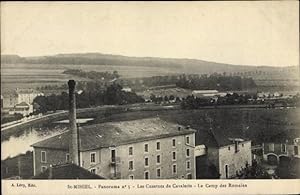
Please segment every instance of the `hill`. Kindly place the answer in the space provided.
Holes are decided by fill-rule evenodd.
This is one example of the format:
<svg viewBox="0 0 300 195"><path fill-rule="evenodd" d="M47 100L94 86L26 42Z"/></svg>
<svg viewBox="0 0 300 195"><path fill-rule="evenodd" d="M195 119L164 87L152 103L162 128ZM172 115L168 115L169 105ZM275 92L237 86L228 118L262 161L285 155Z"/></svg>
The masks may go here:
<svg viewBox="0 0 300 195"><path fill-rule="evenodd" d="M119 55L115 55L98 53L75 53L71 54L59 54L50 56L28 57L21 57L17 55L1 55L1 64L16 64L20 63L25 64L56 64L89 65L107 65L130 66L155 67L161 67L173 69L176 68L179 72L193 73L208 74L216 72L221 73L225 72L228 73L249 72L249 74L258 72L286 72L291 73L298 69L297 67L286 67L282 68L266 66L258 66L236 65L213 62L195 59L185 59L169 58L147 57L131 57Z"/></svg>
<svg viewBox="0 0 300 195"><path fill-rule="evenodd" d="M6 90L6 89L34 87L42 85L60 85L71 78L81 80L84 78L76 78L72 75L62 74L66 69L81 69L87 71L93 71L100 72L107 71L109 72L116 71L120 74L121 78L136 78L171 75L184 74L209 74L216 73L225 74L231 76L252 77L260 90L265 91L273 90L276 91L285 90L292 91L299 90L300 86L299 75L299 67L294 66L280 67L258 66L235 65L222 63L212 62L196 59L159 58L155 57L134 57L97 53L74 53L70 54L60 54L48 56L27 57L23 57L16 55L1 55L1 73L2 83L1 89Z"/></svg>

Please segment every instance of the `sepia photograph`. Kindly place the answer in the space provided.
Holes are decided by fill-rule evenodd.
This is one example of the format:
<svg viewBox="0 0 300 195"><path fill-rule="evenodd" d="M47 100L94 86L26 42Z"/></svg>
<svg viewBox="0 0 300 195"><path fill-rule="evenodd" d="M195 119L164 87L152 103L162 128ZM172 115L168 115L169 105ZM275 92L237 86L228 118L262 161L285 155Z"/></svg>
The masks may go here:
<svg viewBox="0 0 300 195"><path fill-rule="evenodd" d="M45 190L45 194L59 194L51 187L43 188L48 182L67 193L83 194L105 190L115 193L121 193L120 188L139 190L171 190L198 193L222 192L220 188L244 190L256 188L252 182L281 182L290 183L285 188L299 193L300 165L300 88L299 53L299 1L251 1L143 2L80 2L4 2L0 5L1 23L1 182L4 187L3 194L29 194L30 190Z"/></svg>

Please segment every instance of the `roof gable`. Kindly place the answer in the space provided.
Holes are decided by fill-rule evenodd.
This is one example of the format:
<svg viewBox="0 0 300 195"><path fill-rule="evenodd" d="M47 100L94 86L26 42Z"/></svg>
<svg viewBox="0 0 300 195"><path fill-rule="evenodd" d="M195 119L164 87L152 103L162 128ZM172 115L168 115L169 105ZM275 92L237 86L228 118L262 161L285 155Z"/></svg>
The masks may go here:
<svg viewBox="0 0 300 195"><path fill-rule="evenodd" d="M242 132L240 131L242 130L234 130L234 131L226 129L222 129L218 128L219 129L211 129L207 130L201 129L203 130L198 131L197 137L200 143L205 145L208 147L215 147L217 148L225 146L234 144L234 142L235 140L240 142L249 141L248 139L244 137Z"/></svg>
<svg viewBox="0 0 300 195"><path fill-rule="evenodd" d="M15 105L15 107L29 107L29 104L25 103L27 102L22 102L20 103Z"/></svg>

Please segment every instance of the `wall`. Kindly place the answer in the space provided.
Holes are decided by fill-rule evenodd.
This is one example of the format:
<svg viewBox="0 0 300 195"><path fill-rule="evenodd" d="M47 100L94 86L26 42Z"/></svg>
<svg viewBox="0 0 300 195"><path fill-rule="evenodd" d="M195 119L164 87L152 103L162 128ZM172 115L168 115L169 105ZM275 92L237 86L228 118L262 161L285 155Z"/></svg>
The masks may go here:
<svg viewBox="0 0 300 195"><path fill-rule="evenodd" d="M190 173L192 174L192 178L195 178L195 161L194 154L195 138L194 134L190 134L190 147L185 144L185 135L156 140L152 140L143 142L124 145L118 146L116 148L116 157L120 159L116 166L117 178L128 179L130 175L134 175L134 179L144 179L144 172L149 171L150 179L160 179L156 177L156 172L157 168L161 168L161 177L159 177L163 179L174 178L187 178L187 174ZM100 150L89 151L85 152L81 152L82 159L81 164L84 168L88 169L95 168L98 175L108 178L113 178L114 168L110 163L111 155L111 149L107 148L104 148ZM90 161L90 153L96 152L96 163L91 165ZM177 174L172 174L172 167L173 163L177 165ZM129 171L129 161L133 159L134 169ZM156 157L159 153L161 156L161 163L159 164L156 163ZM144 157L148 157L149 161L149 166L145 167L144 162ZM176 150L177 156L175 161L172 160L172 152ZM156 149L156 141L160 141L160 146L161 148L158 152ZM148 153L144 153L144 144L148 143ZM131 145L133 148L133 155L129 157L129 148ZM190 170L186 170L186 162L188 159L190 162ZM176 138L176 147L172 147L172 138ZM186 157L186 150L188 147L190 150L190 157Z"/></svg>
<svg viewBox="0 0 300 195"><path fill-rule="evenodd" d="M34 99L34 98L38 96L38 94L32 93L21 93L19 94L18 95L18 103L25 102L28 104L32 104Z"/></svg>
<svg viewBox="0 0 300 195"><path fill-rule="evenodd" d="M289 145L288 148L288 152L292 153L294 158L300 158L300 150L299 152L300 147L298 146L300 146L300 142L297 142L299 143L295 143L294 145ZM297 146L298 148L298 155L295 154L294 146Z"/></svg>
<svg viewBox="0 0 300 195"><path fill-rule="evenodd" d="M34 162L34 175L37 175L41 173L41 170L42 166L46 166L48 169L51 163L53 165L58 164L63 164L67 162L66 159L66 154L69 152L64 150L60 150L41 148L34 148L33 154ZM46 151L46 163L42 162L41 161L41 151Z"/></svg>
<svg viewBox="0 0 300 195"><path fill-rule="evenodd" d="M286 154L288 154L287 151L285 152L282 151L282 144L280 143L264 143L264 152L265 154L269 153L273 153L277 155L284 154L288 155ZM270 145L274 145L274 150L270 150ZM286 148L287 146L289 144L286 144Z"/></svg>
<svg viewBox="0 0 300 195"><path fill-rule="evenodd" d="M234 144L219 148L219 171L221 175L220 178L226 178L225 171L225 165L228 165L229 169L229 177L235 176L237 170L241 170L240 169L245 167L246 161L250 165L252 164L251 145L251 141L247 141L243 142L240 142L238 146L239 150L236 154L235 150L235 146ZM228 150L228 147L230 147L230 150Z"/></svg>
<svg viewBox="0 0 300 195"><path fill-rule="evenodd" d="M14 177L18 176L23 179L27 179L33 176L33 156L32 152L28 152L25 154L21 154L15 157L9 158L6 159L1 161L1 178L5 178Z"/></svg>
<svg viewBox="0 0 300 195"><path fill-rule="evenodd" d="M3 99L3 108L13 108L17 103L17 97L16 99L15 95L7 95L9 96L4 96Z"/></svg>
<svg viewBox="0 0 300 195"><path fill-rule="evenodd" d="M12 115L15 114L22 114L24 117L30 114L31 113L33 113L33 107L32 105L28 105L30 106L26 108L19 108L17 107L16 109L16 107L10 110L9 111L8 113Z"/></svg>
<svg viewBox="0 0 300 195"><path fill-rule="evenodd" d="M287 143L286 146L286 150L284 153L281 148L282 146L282 144L280 143L264 143L263 146L263 157L264 161L267 161L268 154L270 154L271 153L276 155L278 161L279 156L285 156L299 158L300 156L295 154L294 146L298 146L298 153L299 151L299 143L293 143L295 144L289 143ZM270 150L269 146L271 145L274 145L274 150Z"/></svg>
<svg viewBox="0 0 300 195"><path fill-rule="evenodd" d="M208 164L213 164L217 167L219 167L219 149L217 148L211 147L207 147L207 154Z"/></svg>

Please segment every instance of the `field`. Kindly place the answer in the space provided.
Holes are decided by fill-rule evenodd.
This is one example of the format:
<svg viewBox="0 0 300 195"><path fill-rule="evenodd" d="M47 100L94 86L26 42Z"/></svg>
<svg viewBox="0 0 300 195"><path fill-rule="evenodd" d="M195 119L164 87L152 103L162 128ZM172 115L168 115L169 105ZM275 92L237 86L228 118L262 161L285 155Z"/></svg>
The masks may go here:
<svg viewBox="0 0 300 195"><path fill-rule="evenodd" d="M83 81L89 79L81 78L77 77L63 74L63 71L67 69L81 69L85 71L95 71L102 72L107 71L111 72L115 70L119 72L122 77L130 78L135 77L146 77L171 74L176 74L176 69L171 69L156 67L144 67L126 66L104 65L54 65L22 64L1 64L1 89L2 93L8 93L16 88L34 88L38 87L42 85L60 85L67 82L70 79L74 79L78 81Z"/></svg>
<svg viewBox="0 0 300 195"><path fill-rule="evenodd" d="M162 66L155 66L149 67L143 66L109 65L76 65L54 64L46 65L48 64L1 64L1 94L9 93L16 88L35 88L44 85L60 85L67 82L70 79L74 79L78 81L85 81L89 79L63 74L63 71L67 69L81 69L85 71L95 71L102 72L107 71L111 72L116 70L124 78L134 78L143 77L160 76L174 74L203 74L201 70L188 69L183 67L181 68L169 66L164 67ZM260 90L265 91L281 91L281 86L285 86L285 90L295 91L295 86L299 92L300 83L296 76L297 72L273 72L266 75L252 75ZM275 87L279 85L279 88Z"/></svg>
<svg viewBox="0 0 300 195"><path fill-rule="evenodd" d="M35 88L42 85L56 85L65 82L69 79L67 75L62 74L63 70L63 67L57 66L49 66L27 65L20 64L14 65L10 64L8 65L1 65L1 89L2 93L8 93L12 90L16 88Z"/></svg>

